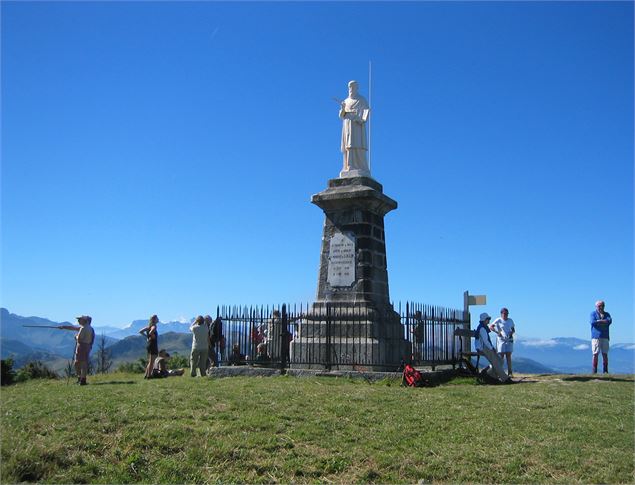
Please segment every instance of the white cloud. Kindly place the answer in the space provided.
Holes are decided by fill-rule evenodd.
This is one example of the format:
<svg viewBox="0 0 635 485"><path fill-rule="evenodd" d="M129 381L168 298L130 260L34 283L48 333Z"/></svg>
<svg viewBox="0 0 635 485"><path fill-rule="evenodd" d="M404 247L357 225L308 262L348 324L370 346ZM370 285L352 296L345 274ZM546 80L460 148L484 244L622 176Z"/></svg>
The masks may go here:
<svg viewBox="0 0 635 485"><path fill-rule="evenodd" d="M587 344L580 344L573 347L574 350L586 350L590 348L591 347Z"/></svg>
<svg viewBox="0 0 635 485"><path fill-rule="evenodd" d="M635 350L635 344L617 344L613 346L616 348L620 348L626 350Z"/></svg>
<svg viewBox="0 0 635 485"><path fill-rule="evenodd" d="M535 339L533 340L524 340L522 341L523 345L527 346L536 347L553 347L559 344L558 343L557 341L553 339Z"/></svg>

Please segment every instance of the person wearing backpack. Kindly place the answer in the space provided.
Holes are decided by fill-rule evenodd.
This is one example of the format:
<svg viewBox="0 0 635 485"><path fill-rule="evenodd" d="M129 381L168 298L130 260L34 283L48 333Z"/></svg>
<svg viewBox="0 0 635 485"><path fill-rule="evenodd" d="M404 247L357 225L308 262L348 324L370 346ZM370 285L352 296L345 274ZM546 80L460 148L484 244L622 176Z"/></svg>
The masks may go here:
<svg viewBox="0 0 635 485"><path fill-rule="evenodd" d="M489 324L492 318L486 313L482 313L479 318L479 324L475 331L475 347L477 352L481 355L485 356L491 365L484 370L488 375L502 382L506 382L510 380L510 378L505 372L503 368L503 364L492 343L489 335L490 331Z"/></svg>

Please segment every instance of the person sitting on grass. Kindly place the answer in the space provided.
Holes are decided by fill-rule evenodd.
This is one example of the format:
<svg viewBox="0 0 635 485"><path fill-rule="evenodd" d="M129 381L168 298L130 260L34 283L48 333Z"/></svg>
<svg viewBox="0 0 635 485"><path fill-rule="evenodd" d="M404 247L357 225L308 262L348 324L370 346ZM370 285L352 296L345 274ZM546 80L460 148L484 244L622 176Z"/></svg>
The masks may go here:
<svg viewBox="0 0 635 485"><path fill-rule="evenodd" d="M182 376L184 373L184 369L175 369L177 370L168 369L167 363L170 358L170 354L164 349L160 349L158 356L155 360L152 375L153 378L161 378L173 376Z"/></svg>
<svg viewBox="0 0 635 485"><path fill-rule="evenodd" d="M270 363L270 357L267 350L267 344L263 342L257 345L257 354L255 359L255 363L258 364L266 364Z"/></svg>
<svg viewBox="0 0 635 485"><path fill-rule="evenodd" d="M245 355L240 352L240 347L238 343L235 343L232 347L232 351L228 358L228 365L233 366L241 365L245 365L246 363Z"/></svg>

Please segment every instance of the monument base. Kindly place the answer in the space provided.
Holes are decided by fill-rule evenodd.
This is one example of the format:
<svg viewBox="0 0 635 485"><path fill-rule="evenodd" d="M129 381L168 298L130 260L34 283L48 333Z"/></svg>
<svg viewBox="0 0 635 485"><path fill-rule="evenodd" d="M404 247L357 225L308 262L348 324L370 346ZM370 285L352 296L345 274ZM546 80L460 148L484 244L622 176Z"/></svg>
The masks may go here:
<svg viewBox="0 0 635 485"><path fill-rule="evenodd" d="M315 302L312 310L299 327L299 333L290 344L290 361L307 362L301 365L292 364L292 368L344 370L369 370L395 372L402 361L409 361L412 347L404 338L404 328L401 324L399 315L390 308L378 310L371 304L358 304Z"/></svg>
<svg viewBox="0 0 635 485"><path fill-rule="evenodd" d="M311 201L325 212L316 302L300 333L290 345L291 361L309 362L303 368L326 368L340 370L358 370L362 368L385 371L395 371L402 360L410 360L410 346L404 337L404 330L399 316L390 305L384 227L384 216L397 207L397 202L384 194L381 184L371 178L367 170L354 169L340 172L340 178L329 180L327 189L313 196Z"/></svg>

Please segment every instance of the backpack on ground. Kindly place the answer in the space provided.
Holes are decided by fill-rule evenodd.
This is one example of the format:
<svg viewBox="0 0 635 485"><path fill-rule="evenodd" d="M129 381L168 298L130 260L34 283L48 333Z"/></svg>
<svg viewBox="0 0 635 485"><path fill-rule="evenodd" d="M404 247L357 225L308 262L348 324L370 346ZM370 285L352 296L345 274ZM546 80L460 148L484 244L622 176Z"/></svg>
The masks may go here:
<svg viewBox="0 0 635 485"><path fill-rule="evenodd" d="M409 364L405 364L403 372L402 385L410 387L425 387L430 385L428 381L424 377L422 373L417 370Z"/></svg>

